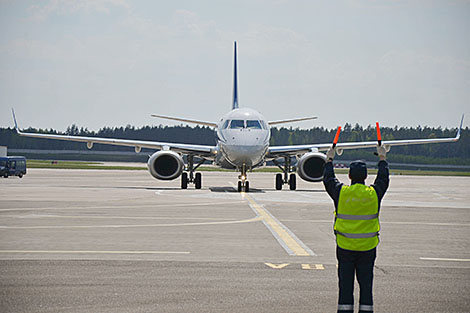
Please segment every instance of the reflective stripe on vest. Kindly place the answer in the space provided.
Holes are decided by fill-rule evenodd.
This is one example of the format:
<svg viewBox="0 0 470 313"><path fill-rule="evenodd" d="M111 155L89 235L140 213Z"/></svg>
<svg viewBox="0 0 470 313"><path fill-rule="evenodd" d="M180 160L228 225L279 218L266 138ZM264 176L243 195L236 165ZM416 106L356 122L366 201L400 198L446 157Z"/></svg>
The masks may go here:
<svg viewBox="0 0 470 313"><path fill-rule="evenodd" d="M336 217L339 218L349 220L371 220L377 218L378 218L379 214L377 213L378 214L362 215L358 215L340 214L336 214Z"/></svg>
<svg viewBox="0 0 470 313"><path fill-rule="evenodd" d="M339 231L336 231L336 233L343 236L347 238L359 239L364 238L372 238L378 235L378 232L368 233L343 233Z"/></svg>
<svg viewBox="0 0 470 313"><path fill-rule="evenodd" d="M354 305L350 304L338 304L338 311L350 311L354 310Z"/></svg>
<svg viewBox="0 0 470 313"><path fill-rule="evenodd" d="M376 247L378 243L378 233L380 229L378 218L379 214L378 209L378 198L374 188L360 184L355 184L351 186L342 186L339 197L337 209L335 212L335 223L334 228L336 236L337 245L341 248L354 251L365 251L370 250Z"/></svg>
<svg viewBox="0 0 470 313"><path fill-rule="evenodd" d="M359 310L362 311L373 312L373 305L366 305L360 304L359 306Z"/></svg>

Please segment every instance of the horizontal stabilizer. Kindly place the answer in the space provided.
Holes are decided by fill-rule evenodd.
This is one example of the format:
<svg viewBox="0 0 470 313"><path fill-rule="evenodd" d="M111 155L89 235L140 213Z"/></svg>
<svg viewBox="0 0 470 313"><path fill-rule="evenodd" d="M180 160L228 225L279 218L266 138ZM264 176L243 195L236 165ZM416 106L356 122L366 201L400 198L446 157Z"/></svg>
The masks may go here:
<svg viewBox="0 0 470 313"><path fill-rule="evenodd" d="M271 121L267 123L272 126L273 125L289 123L293 122L297 122L301 121L317 119L317 117L306 117L302 118L290 119L287 120Z"/></svg>
<svg viewBox="0 0 470 313"><path fill-rule="evenodd" d="M160 115L153 114L150 116L154 117L171 120L189 123L195 124L212 127L217 127L217 124L215 123L201 121L195 120L186 119L173 117L164 116Z"/></svg>

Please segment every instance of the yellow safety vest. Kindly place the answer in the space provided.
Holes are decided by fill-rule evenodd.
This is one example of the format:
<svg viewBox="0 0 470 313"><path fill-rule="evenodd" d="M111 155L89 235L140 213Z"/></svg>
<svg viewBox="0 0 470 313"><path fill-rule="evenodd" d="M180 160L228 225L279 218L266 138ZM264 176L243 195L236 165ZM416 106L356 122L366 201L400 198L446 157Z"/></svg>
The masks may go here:
<svg viewBox="0 0 470 313"><path fill-rule="evenodd" d="M343 186L340 192L338 206L335 212L335 221L334 228L336 236L337 245L341 248L354 251L366 251L374 248L379 244L378 234L380 227L378 217L378 199L375 188L361 184L355 184L351 186Z"/></svg>

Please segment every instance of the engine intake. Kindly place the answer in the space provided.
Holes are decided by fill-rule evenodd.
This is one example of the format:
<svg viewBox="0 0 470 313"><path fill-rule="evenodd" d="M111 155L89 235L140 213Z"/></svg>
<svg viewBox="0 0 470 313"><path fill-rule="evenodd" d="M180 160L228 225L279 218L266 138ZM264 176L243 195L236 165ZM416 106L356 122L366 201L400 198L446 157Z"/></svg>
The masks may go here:
<svg viewBox="0 0 470 313"><path fill-rule="evenodd" d="M180 176L183 170L184 166L184 162L182 158L178 153L171 151L158 151L151 156L148 161L147 165L150 173L154 178L162 180L172 180Z"/></svg>
<svg viewBox="0 0 470 313"><path fill-rule="evenodd" d="M324 165L326 162L327 158L325 154L317 152L311 152L305 154L299 159L297 167L297 171L300 177L304 180L311 182L317 182L322 181L323 177Z"/></svg>

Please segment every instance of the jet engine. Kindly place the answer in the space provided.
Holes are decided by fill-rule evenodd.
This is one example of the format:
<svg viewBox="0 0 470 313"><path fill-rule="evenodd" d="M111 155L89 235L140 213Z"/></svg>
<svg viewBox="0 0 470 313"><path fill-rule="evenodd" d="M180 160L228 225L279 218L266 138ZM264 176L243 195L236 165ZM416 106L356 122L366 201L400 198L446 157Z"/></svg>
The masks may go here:
<svg viewBox="0 0 470 313"><path fill-rule="evenodd" d="M153 154L149 159L147 164L150 174L157 179L164 180L172 180L180 176L184 168L184 162L182 158L178 153L171 151L165 150L167 151L162 150Z"/></svg>
<svg viewBox="0 0 470 313"><path fill-rule="evenodd" d="M325 154L317 152L311 152L303 155L299 160L297 166L297 172L302 179L311 182L317 182L322 181L323 177L324 165L326 162L327 158Z"/></svg>

